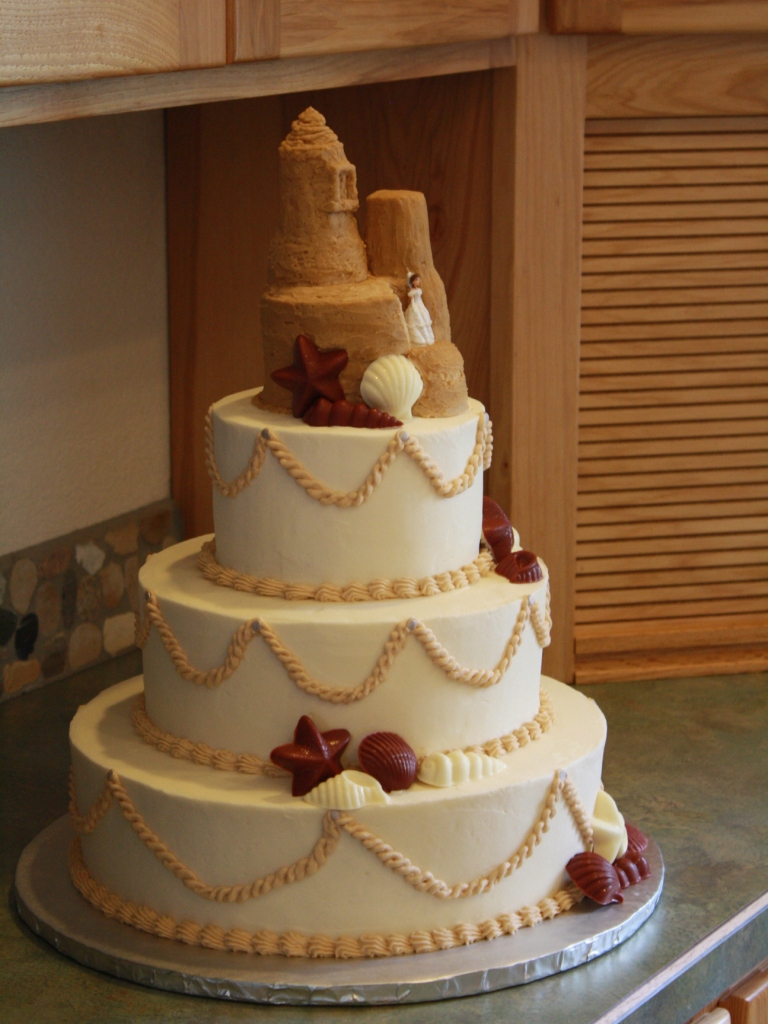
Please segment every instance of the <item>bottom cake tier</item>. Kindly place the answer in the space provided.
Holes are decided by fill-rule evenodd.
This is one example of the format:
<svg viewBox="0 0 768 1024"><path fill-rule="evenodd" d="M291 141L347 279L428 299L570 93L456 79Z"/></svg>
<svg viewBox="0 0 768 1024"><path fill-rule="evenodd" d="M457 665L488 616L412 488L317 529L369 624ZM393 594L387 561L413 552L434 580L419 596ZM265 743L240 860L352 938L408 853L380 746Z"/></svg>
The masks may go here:
<svg viewBox="0 0 768 1024"><path fill-rule="evenodd" d="M86 898L107 914L149 932L195 944L253 952L319 956L371 956L435 950L508 933L568 909L575 900L564 869L569 859L589 844L592 811L600 783L606 724L596 704L563 684L542 678L554 708L554 725L538 739L502 758L507 768L493 776L440 789L417 783L384 805L369 805L353 811L327 811L290 796L289 780L222 771L175 758L143 743L134 731L130 714L143 686L139 677L108 689L78 711L71 725L73 820L79 833L71 854L72 879Z"/></svg>

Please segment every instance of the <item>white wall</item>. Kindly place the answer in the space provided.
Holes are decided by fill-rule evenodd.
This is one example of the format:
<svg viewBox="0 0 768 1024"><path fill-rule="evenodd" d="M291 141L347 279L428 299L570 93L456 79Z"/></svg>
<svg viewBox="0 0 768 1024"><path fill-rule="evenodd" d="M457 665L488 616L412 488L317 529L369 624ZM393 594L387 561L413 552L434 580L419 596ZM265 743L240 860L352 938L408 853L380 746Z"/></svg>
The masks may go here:
<svg viewBox="0 0 768 1024"><path fill-rule="evenodd" d="M162 113L151 112L0 130L0 554L44 541L168 496L170 478L163 131Z"/></svg>

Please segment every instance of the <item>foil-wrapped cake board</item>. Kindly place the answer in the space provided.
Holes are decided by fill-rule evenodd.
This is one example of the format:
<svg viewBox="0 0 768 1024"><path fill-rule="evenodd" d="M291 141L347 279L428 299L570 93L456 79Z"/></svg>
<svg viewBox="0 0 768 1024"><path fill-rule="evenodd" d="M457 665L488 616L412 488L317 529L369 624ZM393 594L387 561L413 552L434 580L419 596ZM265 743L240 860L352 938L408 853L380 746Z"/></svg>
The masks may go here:
<svg viewBox="0 0 768 1024"><path fill-rule="evenodd" d="M277 1005L367 1005L423 1002L468 996L527 983L576 967L604 954L633 935L650 916L659 901L664 881L664 863L658 847L651 839L646 854L652 872L648 879L623 891L624 903L599 908L587 901L567 913L507 937L435 953L371 960L316 960L270 956L251 956L193 947L148 935L103 916L79 895L68 877L67 852L74 833L66 815L41 832L25 849L17 867L14 898L19 914L29 927L60 952L89 967L143 985L186 994Z"/></svg>

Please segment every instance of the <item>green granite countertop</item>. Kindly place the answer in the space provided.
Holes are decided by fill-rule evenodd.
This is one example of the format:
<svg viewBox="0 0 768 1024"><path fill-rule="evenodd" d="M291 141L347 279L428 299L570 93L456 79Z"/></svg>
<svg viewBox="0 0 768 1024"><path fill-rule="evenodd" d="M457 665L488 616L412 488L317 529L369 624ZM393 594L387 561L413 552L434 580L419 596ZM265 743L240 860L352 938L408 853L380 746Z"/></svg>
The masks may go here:
<svg viewBox="0 0 768 1024"><path fill-rule="evenodd" d="M648 923L624 945L583 967L521 987L459 1000L394 1007L329 1009L277 1008L208 1000L147 989L89 970L55 952L21 923L6 897L0 911L0 1020L5 1024L140 1024L144 1022L252 1022L332 1024L465 1024L520 1021L529 1024L612 1024L623 1021L681 1024L768 955L768 863L768 676L749 675L594 686L583 689L600 704L610 724L603 781L627 817L655 837L664 855L668 874L660 905ZM0 705L0 831L0 881L7 895L21 850L45 826L65 812L68 765L67 725L75 710L104 687L141 671L139 654L132 654Z"/></svg>

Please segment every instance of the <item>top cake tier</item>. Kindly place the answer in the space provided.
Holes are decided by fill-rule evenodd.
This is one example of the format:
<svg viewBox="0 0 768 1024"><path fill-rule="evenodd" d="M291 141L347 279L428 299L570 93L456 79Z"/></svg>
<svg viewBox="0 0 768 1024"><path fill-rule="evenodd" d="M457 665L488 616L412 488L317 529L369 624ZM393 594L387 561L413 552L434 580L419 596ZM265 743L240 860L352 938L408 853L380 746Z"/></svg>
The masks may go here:
<svg viewBox="0 0 768 1024"><path fill-rule="evenodd" d="M312 427L285 415L264 411L253 404L254 390L227 397L211 408L212 439L207 453L212 474L217 560L220 565L255 578L315 586L421 579L464 568L477 560L482 526L483 462L490 459L490 427L482 405L474 400L460 415L436 419L414 418L401 428Z"/></svg>

